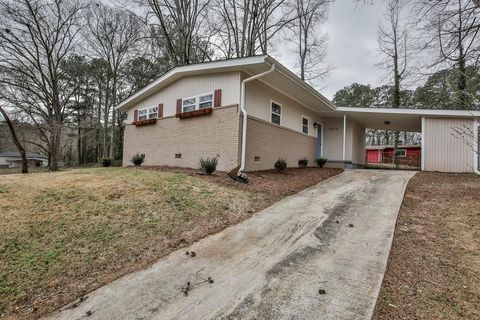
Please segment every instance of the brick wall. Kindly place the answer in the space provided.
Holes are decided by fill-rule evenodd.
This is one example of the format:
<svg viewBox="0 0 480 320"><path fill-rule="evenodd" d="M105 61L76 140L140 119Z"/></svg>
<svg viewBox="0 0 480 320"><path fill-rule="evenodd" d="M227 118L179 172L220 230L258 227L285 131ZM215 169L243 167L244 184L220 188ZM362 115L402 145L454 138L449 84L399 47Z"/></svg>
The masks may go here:
<svg viewBox="0 0 480 320"><path fill-rule="evenodd" d="M217 108L209 115L183 119L168 117L160 119L154 124L143 126L127 125L124 134L124 143L123 166L132 165L129 160L134 153L146 154L144 165L152 166L163 165L197 168L200 157L213 157L219 154L219 161L218 170L229 171L239 164L239 138L240 118L238 105ZM181 154L181 158L176 158L174 154Z"/></svg>
<svg viewBox="0 0 480 320"><path fill-rule="evenodd" d="M299 159L306 157L309 161L308 166L316 166L316 138L287 128L278 126L256 118L248 117L247 136L246 171L251 171L273 169L274 164L277 159L282 158L286 159L288 167L297 167ZM255 161L255 157L259 157L259 161Z"/></svg>

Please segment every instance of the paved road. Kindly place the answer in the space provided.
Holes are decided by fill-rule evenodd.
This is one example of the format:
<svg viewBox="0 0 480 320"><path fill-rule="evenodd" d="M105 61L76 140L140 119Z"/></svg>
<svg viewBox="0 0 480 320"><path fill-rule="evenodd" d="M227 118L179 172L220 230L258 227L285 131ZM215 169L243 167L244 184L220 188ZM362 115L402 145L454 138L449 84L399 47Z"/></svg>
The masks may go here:
<svg viewBox="0 0 480 320"><path fill-rule="evenodd" d="M313 187L281 201L241 223L200 241L187 248L168 255L146 270L128 275L93 292L77 307L68 306L50 315L49 319L178 319L370 319L382 280L393 235L396 218L408 180L413 176L414 172L353 170L345 172ZM182 292L189 280L192 287L187 296ZM195 252L197 257L186 256L186 250ZM319 294L320 289L325 290L325 294ZM207 282L209 276L214 283Z"/></svg>

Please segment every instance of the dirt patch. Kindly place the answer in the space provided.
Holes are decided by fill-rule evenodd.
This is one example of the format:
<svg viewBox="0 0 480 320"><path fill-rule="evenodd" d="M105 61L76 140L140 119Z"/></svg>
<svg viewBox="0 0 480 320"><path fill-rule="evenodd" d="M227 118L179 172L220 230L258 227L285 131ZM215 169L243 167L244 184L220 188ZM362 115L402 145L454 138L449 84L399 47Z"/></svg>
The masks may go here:
<svg viewBox="0 0 480 320"><path fill-rule="evenodd" d="M232 181L221 172L211 176L200 176L193 170L174 168L148 168L153 171L130 168L95 168L60 172L2 176L0 183L0 279L0 319L35 319L68 303L85 296L91 291L123 275L146 267L167 254L239 222L284 197L304 189L340 172L342 170L313 168L305 169L293 169L280 173L272 171L251 173L252 184L244 185Z"/></svg>
<svg viewBox="0 0 480 320"><path fill-rule="evenodd" d="M397 222L393 244L386 273L376 307L373 319L480 319L480 176L465 174L422 173L415 175L409 183Z"/></svg>

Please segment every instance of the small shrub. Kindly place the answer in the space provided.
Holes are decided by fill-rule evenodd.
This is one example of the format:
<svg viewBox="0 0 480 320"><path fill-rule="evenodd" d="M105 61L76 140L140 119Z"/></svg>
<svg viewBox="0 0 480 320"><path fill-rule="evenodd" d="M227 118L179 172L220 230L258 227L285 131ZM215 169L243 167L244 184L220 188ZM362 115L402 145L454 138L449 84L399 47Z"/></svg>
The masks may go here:
<svg viewBox="0 0 480 320"><path fill-rule="evenodd" d="M112 160L108 158L103 158L101 162L103 167L110 167L112 164Z"/></svg>
<svg viewBox="0 0 480 320"><path fill-rule="evenodd" d="M140 154L136 153L136 154L132 156L130 161L136 166L141 166L145 159L145 155L144 154Z"/></svg>
<svg viewBox="0 0 480 320"><path fill-rule="evenodd" d="M308 164L308 159L305 157L304 159L300 159L298 162L299 167L304 168L306 168Z"/></svg>
<svg viewBox="0 0 480 320"><path fill-rule="evenodd" d="M287 163L285 159L279 158L274 164L274 168L278 171L282 171L286 169L287 165Z"/></svg>
<svg viewBox="0 0 480 320"><path fill-rule="evenodd" d="M329 160L325 158L318 158L317 157L316 162L318 166L318 167L322 168L326 163Z"/></svg>
<svg viewBox="0 0 480 320"><path fill-rule="evenodd" d="M200 168L202 171L209 175L216 171L216 166L217 168L218 161L217 157L209 158L209 157L205 159L204 158L200 158L199 162Z"/></svg>

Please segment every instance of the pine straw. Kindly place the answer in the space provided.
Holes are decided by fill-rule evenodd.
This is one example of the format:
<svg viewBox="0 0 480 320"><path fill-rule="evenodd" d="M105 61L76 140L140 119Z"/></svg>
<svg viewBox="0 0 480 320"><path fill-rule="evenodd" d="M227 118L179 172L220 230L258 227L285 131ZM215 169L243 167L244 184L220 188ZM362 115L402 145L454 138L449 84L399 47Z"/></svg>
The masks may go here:
<svg viewBox="0 0 480 320"><path fill-rule="evenodd" d="M405 197L399 214L392 248L387 269L373 319L480 319L480 177L472 174L457 174L425 173L416 174L408 184Z"/></svg>
<svg viewBox="0 0 480 320"><path fill-rule="evenodd" d="M40 173L25 175L5 175L0 177L0 319L33 319L52 311L127 273L147 267L160 257L247 218L281 198L301 190L340 172L339 170L319 169L289 170L285 173L267 172L251 174L252 184L247 186L236 183L227 178L225 173L217 173L212 176L198 176L194 170L162 168L153 171L130 168L91 168L53 173Z"/></svg>

